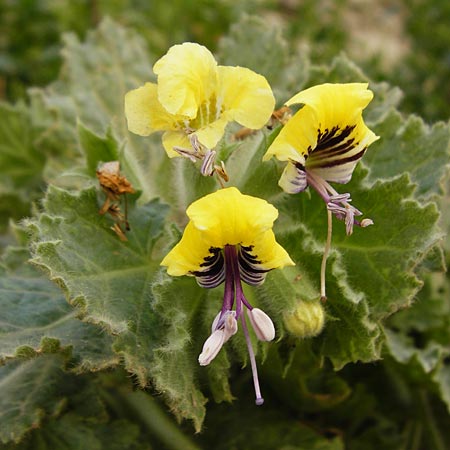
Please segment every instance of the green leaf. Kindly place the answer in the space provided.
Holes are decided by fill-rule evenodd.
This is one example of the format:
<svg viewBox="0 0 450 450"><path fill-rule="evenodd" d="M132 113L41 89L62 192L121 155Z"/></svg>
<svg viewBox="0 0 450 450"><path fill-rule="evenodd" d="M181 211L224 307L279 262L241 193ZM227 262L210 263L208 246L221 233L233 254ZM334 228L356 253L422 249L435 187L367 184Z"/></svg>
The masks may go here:
<svg viewBox="0 0 450 450"><path fill-rule="evenodd" d="M268 384L268 390L271 388L277 392L277 400L287 404L291 410L300 414L313 413L327 411L346 401L353 391L346 381L335 371L331 369L329 364L324 364L324 360L318 353L313 340L300 340L289 337L276 347L271 345L267 359L261 367L264 384ZM270 398L270 391L269 391L269 402L274 400Z"/></svg>
<svg viewBox="0 0 450 450"><path fill-rule="evenodd" d="M300 420L295 420L292 414L288 414L285 409L273 404L267 403L262 408L256 408L251 399L244 395L239 396L244 399L239 404L239 409L230 414L228 410L229 405L215 405L211 407L205 425L205 431L199 436L204 448L214 448L220 450L235 448L245 450L257 449L266 450L340 450L344 448L342 440L339 436L332 436L328 438L322 435L319 430L315 430Z"/></svg>
<svg viewBox="0 0 450 450"><path fill-rule="evenodd" d="M364 162L370 167L370 180L391 178L406 172L410 174L412 182L417 183L416 196L425 198L443 194L442 180L449 173L450 139L450 125L441 122L428 127L419 117L411 116L405 119L393 109L380 121L374 125L372 130L382 138L371 146L364 158Z"/></svg>
<svg viewBox="0 0 450 450"><path fill-rule="evenodd" d="M205 294L194 283L192 279L183 279L175 280L168 277L164 277L153 284L152 291L154 298L153 308L161 315L165 329L164 338L160 345L155 349L154 362L152 374L156 388L166 395L170 408L179 419L187 416L193 419L196 430L199 431L205 416L205 407L206 399L196 385L197 359L192 350L190 328L195 328L193 321L199 302L205 302Z"/></svg>
<svg viewBox="0 0 450 450"><path fill-rule="evenodd" d="M160 307L158 303L159 264L162 254L158 241L163 231L163 222L168 208L157 201L139 207L131 205L129 217L131 229L127 234L128 242L122 242L109 228L108 219L98 214L97 192L93 189L85 190L77 195L50 186L45 201L46 212L41 215L39 221L30 225L35 236L33 262L48 271L50 278L57 282L66 292L71 303L77 307L79 318L100 325L113 335L113 349L123 358L126 369L135 374L141 386L146 386L152 379L160 391L164 392L169 405L179 417L192 418L199 429L204 415L204 397L194 386L194 369L197 359L185 352L190 337L186 329L190 309L199 289L191 280L186 280L181 297L179 287L167 294L166 300L171 302L173 306ZM182 307L178 310L172 300L175 291ZM187 398L186 391L192 392Z"/></svg>
<svg viewBox="0 0 450 450"><path fill-rule="evenodd" d="M418 294L416 302L409 309L402 311L390 318L385 331L386 335L386 346L389 353L396 361L410 367L409 373L417 379L421 379L426 383L436 386L438 393L450 412L450 384L448 360L450 356L450 348L448 344L450 340L450 320L449 283L444 273L431 273L426 276L424 286Z"/></svg>
<svg viewBox="0 0 450 450"><path fill-rule="evenodd" d="M0 102L0 205L1 218L0 227L5 228L9 216L18 219L29 213L30 202L38 196L36 191L43 188L42 172L45 162L44 155L37 150L36 143L39 134L33 127L30 113L22 103L12 106Z"/></svg>
<svg viewBox="0 0 450 450"><path fill-rule="evenodd" d="M82 44L74 34L64 34L63 64L62 81L49 88L50 100L55 95L61 94L71 97L73 107L77 115L82 122L89 125L96 133L102 133L112 120L125 127L123 115L123 101L126 91L139 85L149 77L151 67L147 48L142 39L136 33L126 30L109 19L104 19L97 30L89 32L86 39Z"/></svg>
<svg viewBox="0 0 450 450"><path fill-rule="evenodd" d="M414 271L418 262L441 237L435 226L439 216L434 203L422 206L412 198L413 188L406 175L391 181L378 182L369 188L362 184L363 170L358 170L345 190L352 193L355 204L365 212L365 217L371 217L376 224L366 229L355 229L351 237L345 235L344 224L335 219L331 255L328 262L327 288L328 294L327 310L329 319L321 338L324 354L330 356L337 367L341 367L348 362L359 360L368 361L379 358L382 339L380 332L379 320L410 304L421 285ZM325 206L314 192L309 200L307 193L296 195L285 195L274 200L285 220L280 223L278 237L298 266L299 273L306 276L305 280L316 280L318 298L318 275L323 244L326 234L326 217ZM302 278L297 287L302 290ZM312 289L307 285L306 292Z"/></svg>
<svg viewBox="0 0 450 450"><path fill-rule="evenodd" d="M30 116L26 107L22 104L11 106L2 102L0 105L0 133L2 137L1 141L0 166L2 169L2 178L7 178L16 187L28 184L32 186L41 182L40 176L44 165L44 156L37 151L35 145L36 133L30 122Z"/></svg>
<svg viewBox="0 0 450 450"><path fill-rule="evenodd" d="M5 254L4 261L7 265L0 268L0 301L2 313L2 320L0 324L0 363L20 355L35 355L42 352L52 352L59 351L68 352L73 359L71 363L75 371L95 370L119 364L119 358L111 351L111 338L100 329L90 324L83 323L76 319L77 311L68 304L59 289L49 281L46 277L31 266L24 266L24 262L28 256L28 252L23 249L11 250ZM19 266L11 268L12 264Z"/></svg>
<svg viewBox="0 0 450 450"><path fill-rule="evenodd" d="M119 160L135 188L142 191L142 202L148 202L160 192L154 178L148 175L154 173L166 156L159 139L145 138L128 133L123 107L124 97L126 92L143 84L151 78L151 59L143 39L136 33L125 29L109 19L104 19L96 31L89 32L85 42L81 42L74 34L65 34L63 54L64 63L60 79L43 89L35 89L31 92L32 108L40 118L42 128L46 130L41 143L41 148L54 148L56 143L72 150L80 149L86 156L89 174L94 177L94 165L98 160L117 154L119 148L123 155ZM74 175L73 170L81 161L74 162L73 156L71 160L63 159L59 167L48 167L49 177L62 186L68 187L66 178L61 176L66 170L70 176Z"/></svg>
<svg viewBox="0 0 450 450"><path fill-rule="evenodd" d="M161 232L161 221L167 208L156 201L131 212L129 218L131 230L127 235L130 241L122 242L109 228L108 218L99 215L96 191L92 188L76 195L51 187L48 192L45 204L48 213L41 215L39 222L34 224L37 241L34 245L34 257L33 262L48 271L51 278L63 287L69 297L69 301L78 308L78 313L84 320L101 325L111 333L116 334L115 345L124 346L129 350L124 352L125 361L139 377L141 384L146 385L146 374L151 351L154 330L157 320L151 312L150 297L150 282L158 265L151 260L155 242ZM131 362L135 352L148 355L135 367Z"/></svg>
<svg viewBox="0 0 450 450"><path fill-rule="evenodd" d="M78 125L78 132L80 143L86 157L86 164L89 175L94 177L99 163L102 162L114 161L119 159L119 155L118 142L113 138L110 128L104 138L97 135L87 128L80 122Z"/></svg>
<svg viewBox="0 0 450 450"><path fill-rule="evenodd" d="M44 416L48 414L56 413L61 406L62 399L59 392L63 379L63 373L61 369L64 361L63 355L49 354L26 360L19 360L11 361L0 367L0 421L2 425L0 432L0 442L5 443L11 441L18 442L26 432L39 426Z"/></svg>
<svg viewBox="0 0 450 450"><path fill-rule="evenodd" d="M149 444L142 439L138 440L139 434L139 428L134 424L126 420L113 420L108 423L101 423L93 422L77 415L68 413L56 420L50 420L43 429L36 431L22 443L18 446L5 447L8 449L25 450L52 450L57 448L59 450L80 450L84 449L99 450L106 448L113 450L138 450L142 449L149 450L152 448Z"/></svg>
<svg viewBox="0 0 450 450"><path fill-rule="evenodd" d="M433 377L433 381L437 383L439 391L440 396L447 406L448 411L450 412L450 365L448 361L448 350L447 353L447 358L438 369L435 373Z"/></svg>
<svg viewBox="0 0 450 450"><path fill-rule="evenodd" d="M138 423L134 423L123 417L123 405L118 418L111 410L110 405L104 401L106 386L110 383L105 376L101 377L92 375L79 377L65 377L61 374L58 387L61 398L60 402L55 409L42 420L33 424L32 429L24 436L18 444L11 443L4 448L19 450L50 450L57 449L65 450L98 449L109 448L117 450L127 450L150 449L149 436L145 435ZM50 386L56 381L48 378L48 386L42 390L47 396L52 393ZM45 403L41 402L39 413L43 416Z"/></svg>

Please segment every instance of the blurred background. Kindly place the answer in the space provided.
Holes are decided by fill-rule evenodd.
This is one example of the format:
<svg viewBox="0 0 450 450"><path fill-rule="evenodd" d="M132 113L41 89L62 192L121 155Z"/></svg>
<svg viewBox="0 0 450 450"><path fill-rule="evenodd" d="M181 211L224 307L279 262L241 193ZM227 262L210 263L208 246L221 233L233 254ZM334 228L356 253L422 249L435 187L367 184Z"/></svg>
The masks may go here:
<svg viewBox="0 0 450 450"><path fill-rule="evenodd" d="M170 45L188 40L199 42L214 51L219 39L242 14L249 13L255 14L281 26L286 37L295 45L306 47L313 62L324 63L343 51L366 71L367 75L375 81L387 81L405 91L401 108L404 112L420 114L427 122L448 119L450 110L450 4L447 0L400 0L394 1L372 0L253 0L239 2L230 0L118 0L113 2L101 0L0 0L0 99L15 101L24 98L28 87L45 85L56 78L61 64L61 33L73 30L81 39L107 15L122 24L138 30L156 57L164 54Z"/></svg>

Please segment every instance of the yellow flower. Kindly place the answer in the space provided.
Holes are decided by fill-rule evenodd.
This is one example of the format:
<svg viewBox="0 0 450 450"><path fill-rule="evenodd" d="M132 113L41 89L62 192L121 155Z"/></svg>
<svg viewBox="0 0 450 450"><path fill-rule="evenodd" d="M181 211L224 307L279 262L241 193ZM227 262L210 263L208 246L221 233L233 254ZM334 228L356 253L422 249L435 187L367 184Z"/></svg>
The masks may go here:
<svg viewBox="0 0 450 450"><path fill-rule="evenodd" d="M163 131L163 145L170 158L182 155L177 149L197 149L192 139L209 149L214 148L223 135L228 122L235 121L248 128L257 129L263 127L272 114L275 102L270 86L264 77L246 68L238 67L219 66L207 48L195 43L185 43L171 47L167 53L155 63L153 70L158 78L157 84L148 82L143 86L128 92L125 97L125 110L129 131L145 137L156 131Z"/></svg>
<svg viewBox="0 0 450 450"><path fill-rule="evenodd" d="M367 225L373 223L368 219L359 223L354 217L363 214L349 204L351 200L349 194L339 194L330 186L329 182L346 183L350 180L355 166L362 157L370 144L379 139L365 124L362 117L362 111L369 104L373 97L373 93L367 89L367 83L349 83L347 84L324 84L312 87L297 94L288 101L286 105L300 104L304 105L287 123L268 149L263 159L267 160L273 156L282 161L289 161L278 183L286 193L296 193L305 190L308 185L314 188L322 197L333 214L346 222L347 233L351 234L354 225Z"/></svg>
<svg viewBox="0 0 450 450"><path fill-rule="evenodd" d="M245 297L241 281L251 285L257 285L263 282L268 271L272 269L294 264L285 250L276 242L272 227L278 215L278 210L264 200L241 194L238 189L231 187L208 195L191 204L187 210L187 214L190 220L179 243L174 247L160 264L167 267L168 274L175 276L189 275L195 276L201 287L213 288L225 281L225 286L222 308L213 322L211 336L206 340L199 358L200 365L207 365L213 360L223 346L237 331L237 320L240 318L249 353L253 375L257 405L263 404L258 378L255 358L243 312L243 305L247 310L247 315L257 338L263 341L273 340L275 336L275 328L269 316L261 310L252 306Z"/></svg>
<svg viewBox="0 0 450 450"><path fill-rule="evenodd" d="M169 253L160 264L167 266L168 273L173 276L188 275L194 275L202 286L209 287L218 286L224 277L210 285L210 272L224 272L224 266L223 249L227 246L235 246L239 254L240 269L242 278L250 284L258 284L263 281L266 273L270 270L275 268L294 264L287 253L276 241L272 229L273 223L278 216L278 210L264 200L241 194L237 188L229 187L208 195L191 204L187 210L187 214L190 219L181 240Z"/></svg>

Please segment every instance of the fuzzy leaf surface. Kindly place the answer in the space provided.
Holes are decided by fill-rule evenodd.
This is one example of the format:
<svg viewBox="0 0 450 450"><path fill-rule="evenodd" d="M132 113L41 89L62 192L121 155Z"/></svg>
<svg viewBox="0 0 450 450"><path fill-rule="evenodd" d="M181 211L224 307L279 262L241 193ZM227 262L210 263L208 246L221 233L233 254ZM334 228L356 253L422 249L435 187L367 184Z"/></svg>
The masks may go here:
<svg viewBox="0 0 450 450"><path fill-rule="evenodd" d="M405 119L395 110L391 110L387 115L374 125L373 130L382 137L368 151L363 161L370 167L370 176L372 180L394 177L401 173L408 172L413 182L417 184L415 195L419 197L426 197L442 195L443 191L442 182L443 178L449 171L450 141L450 125L441 122L428 127L419 117L411 116Z"/></svg>
<svg viewBox="0 0 450 450"><path fill-rule="evenodd" d="M0 421L2 425L0 431L0 442L5 443L12 441L18 442L26 432L39 426L45 415L55 413L61 405L62 398L59 393L63 379L62 365L64 364L64 356L56 354L48 354L26 360L20 359L11 361L0 367Z"/></svg>
<svg viewBox="0 0 450 450"><path fill-rule="evenodd" d="M25 266L23 262L28 256L28 252L24 249L15 249L15 264L19 263L18 259L22 260L22 264L17 267L12 267L10 254L5 255L3 266L0 266L0 301L2 313L2 318L0 324L0 362L25 354L32 355L47 351L49 346L67 348L73 359L73 369L77 371L96 370L118 364L119 359L112 351L111 346L112 342L110 337L99 328L90 324L84 323L77 319L77 311L67 303L60 289L49 281L44 274L31 266Z"/></svg>
<svg viewBox="0 0 450 450"><path fill-rule="evenodd" d="M162 233L167 207L156 200L146 205L131 207L129 217L131 229L127 234L128 242L122 242L110 229L108 219L98 213L98 203L96 189L88 189L76 195L51 186L45 201L45 211L38 221L31 224L35 237L33 262L48 271L50 278L63 287L72 305L76 306L80 317L85 321L99 325L113 335L113 350L124 359L126 368L135 375L143 387L153 380L157 388L163 393L177 415L193 419L198 429L204 415L204 397L194 386L196 363L195 357L189 358L185 351L190 337L186 329L193 311L193 303L198 297L199 287L187 279L183 289L177 287L166 295L164 307L159 306L158 299L162 294L152 285L159 280L159 264L162 258L161 247L158 241ZM191 392L191 396L186 399L185 392ZM174 304L173 297L178 297L178 302Z"/></svg>

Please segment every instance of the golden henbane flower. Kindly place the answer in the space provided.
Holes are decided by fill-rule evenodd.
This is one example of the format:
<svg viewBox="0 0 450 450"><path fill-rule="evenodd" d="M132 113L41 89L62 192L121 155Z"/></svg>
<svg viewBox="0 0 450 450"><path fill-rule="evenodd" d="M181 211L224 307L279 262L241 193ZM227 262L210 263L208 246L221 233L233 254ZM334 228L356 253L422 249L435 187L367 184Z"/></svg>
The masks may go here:
<svg viewBox="0 0 450 450"><path fill-rule="evenodd" d="M328 182L334 182L344 184L350 180L355 166L363 156L369 145L379 138L365 125L362 115L363 110L373 98L373 93L367 89L367 83L348 83L346 84L322 84L302 91L287 101L286 105L302 104L304 105L286 124L270 146L263 159L267 160L274 156L281 161L289 161L280 179L279 184L285 192L293 194L303 191L309 186L313 187L325 201L329 210L337 217L345 221L348 235L352 233L353 225L367 226L372 223L370 219L360 222L354 217L363 214L351 205L350 194L339 194Z"/></svg>
<svg viewBox="0 0 450 450"><path fill-rule="evenodd" d="M262 128L269 119L273 111L275 102L270 86L264 77L246 68L217 65L213 56L207 48L195 43L184 43L170 48L168 52L154 64L153 70L157 77L157 84L149 82L143 86L128 92L125 97L125 110L129 131L145 137L156 131L163 131L163 145L169 157L186 156L193 160L204 159L208 151L214 148L224 134L227 123L234 121L248 128L255 129ZM209 160L206 165L212 165Z"/></svg>
<svg viewBox="0 0 450 450"><path fill-rule="evenodd" d="M237 332L237 322L240 318L250 357L256 396L256 404L262 404L263 400L260 391L255 359L246 324L243 307L247 308L247 315L258 339L270 342L275 336L275 328L269 316L260 309L252 306L245 297L241 281L254 285L261 284L270 270L294 264L285 250L276 242L272 227L278 215L278 210L264 200L241 194L238 189L231 187L208 195L191 204L187 210L187 214L190 220L179 243L170 251L160 265L167 266L167 274L175 276L188 275L195 276L201 287L213 288L225 281L223 305L212 325L212 334L206 341L198 360L201 365L207 365L213 360L227 340Z"/></svg>
<svg viewBox="0 0 450 450"><path fill-rule="evenodd" d="M347 235L352 234L354 225L365 227L374 223L371 219L357 220L363 213L351 204L351 198L349 193L340 194L331 186L330 182L345 184L350 180L357 163L361 160L369 145L379 138L365 124L362 115L363 110L373 98L373 93L367 89L367 83L347 83L345 84L322 84L302 91L286 102L287 106L298 104L303 105L285 125L268 149L263 159L267 160L274 156L279 160L288 162L279 181L280 187L287 193L293 194L303 191L309 186L316 190L326 203L328 218L328 231L321 271L321 297L325 300L325 263L331 243L332 215L345 222Z"/></svg>

